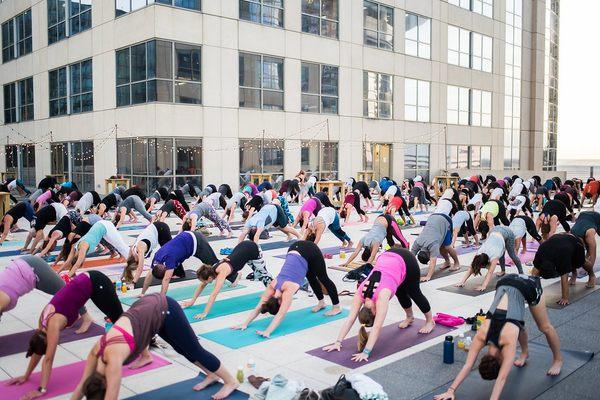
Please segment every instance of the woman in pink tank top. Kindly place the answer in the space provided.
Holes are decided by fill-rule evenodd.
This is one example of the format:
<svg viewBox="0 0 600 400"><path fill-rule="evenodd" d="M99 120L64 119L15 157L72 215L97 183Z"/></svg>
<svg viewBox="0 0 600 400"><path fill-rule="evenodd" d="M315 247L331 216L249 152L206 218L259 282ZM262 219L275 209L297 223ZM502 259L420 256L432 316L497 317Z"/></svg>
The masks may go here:
<svg viewBox="0 0 600 400"><path fill-rule="evenodd" d="M322 205L320 201L316 197L312 197L307 201L303 204L296 217L293 227L294 228L301 223L301 231L303 235L307 228L310 221L311 213L314 218L321 209Z"/></svg>

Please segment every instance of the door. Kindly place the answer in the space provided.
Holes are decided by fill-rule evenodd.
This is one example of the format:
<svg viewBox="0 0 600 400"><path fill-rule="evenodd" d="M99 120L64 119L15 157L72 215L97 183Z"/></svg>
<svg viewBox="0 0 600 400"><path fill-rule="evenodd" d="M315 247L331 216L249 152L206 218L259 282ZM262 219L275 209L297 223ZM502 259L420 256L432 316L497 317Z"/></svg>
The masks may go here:
<svg viewBox="0 0 600 400"><path fill-rule="evenodd" d="M373 171L375 180L379 180L383 177L391 177L391 144L374 144L372 148L373 148Z"/></svg>

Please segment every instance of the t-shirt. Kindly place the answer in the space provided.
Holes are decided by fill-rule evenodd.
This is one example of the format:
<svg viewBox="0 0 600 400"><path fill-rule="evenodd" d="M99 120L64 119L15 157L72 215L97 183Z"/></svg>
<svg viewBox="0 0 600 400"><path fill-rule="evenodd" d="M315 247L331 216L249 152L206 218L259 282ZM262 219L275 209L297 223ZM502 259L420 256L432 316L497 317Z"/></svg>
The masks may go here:
<svg viewBox="0 0 600 400"><path fill-rule="evenodd" d="M470 214L466 211L462 210L460 210L452 217L452 221L453 229L455 229L459 228L471 218Z"/></svg>
<svg viewBox="0 0 600 400"><path fill-rule="evenodd" d="M590 229L595 229L597 234L600 233L600 213L596 212L581 212L578 217L575 223L571 229L572 234L579 237L584 238L586 233Z"/></svg>
<svg viewBox="0 0 600 400"><path fill-rule="evenodd" d="M516 218L510 223L509 227L513 232L515 236L516 239L523 238L526 234L527 231L526 227L526 223L524 219L520 218Z"/></svg>
<svg viewBox="0 0 600 400"><path fill-rule="evenodd" d="M453 203L446 198L445 198L438 200L438 204L434 211L434 213L439 214L444 214L449 216L451 214L453 207Z"/></svg>
<svg viewBox="0 0 600 400"><path fill-rule="evenodd" d="M323 219L325 227L326 226L327 227L333 223L337 215L336 211L334 208L330 207L324 207L317 213L317 218L319 217Z"/></svg>
<svg viewBox="0 0 600 400"><path fill-rule="evenodd" d="M416 255L420 250L424 249L428 251L431 257L438 257L440 253L439 249L443 242L449 230L452 229L452 224L450 219L448 216L440 214L432 214L428 219L426 224L422 231L414 243L411 250Z"/></svg>
<svg viewBox="0 0 600 400"><path fill-rule="evenodd" d="M174 269L184 261L196 253L196 238L193 232L185 231L177 235L163 246L155 253L152 265L163 264L168 269Z"/></svg>

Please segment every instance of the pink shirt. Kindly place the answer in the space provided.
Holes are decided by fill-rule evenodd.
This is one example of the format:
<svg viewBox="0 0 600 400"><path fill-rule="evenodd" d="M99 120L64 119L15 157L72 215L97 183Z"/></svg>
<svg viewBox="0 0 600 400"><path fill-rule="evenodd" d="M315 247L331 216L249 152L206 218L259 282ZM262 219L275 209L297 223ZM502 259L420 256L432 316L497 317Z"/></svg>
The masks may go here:
<svg viewBox="0 0 600 400"><path fill-rule="evenodd" d="M373 273L377 271L381 273L381 278L373 292L371 298L375 303L377 301L379 293L384 289L390 289L392 296L393 296L406 277L406 265L403 258L400 255L393 252L384 252L378 257L373 270L367 279L360 284L357 292L361 297L364 302L364 293L365 287L368 283Z"/></svg>
<svg viewBox="0 0 600 400"><path fill-rule="evenodd" d="M301 209L301 213L308 212L314 214L315 216L320 209L320 203L316 198L312 198L310 199L304 203Z"/></svg>
<svg viewBox="0 0 600 400"><path fill-rule="evenodd" d="M10 302L8 306L4 311L8 311L13 309L16 307L18 299L22 296L33 290L36 286L37 278L32 268L24 261L19 259L15 259L2 271L0 273L0 290L8 295L10 299Z"/></svg>
<svg viewBox="0 0 600 400"><path fill-rule="evenodd" d="M52 196L52 192L51 190L47 190L36 199L36 203L39 205L42 205L48 201Z"/></svg>

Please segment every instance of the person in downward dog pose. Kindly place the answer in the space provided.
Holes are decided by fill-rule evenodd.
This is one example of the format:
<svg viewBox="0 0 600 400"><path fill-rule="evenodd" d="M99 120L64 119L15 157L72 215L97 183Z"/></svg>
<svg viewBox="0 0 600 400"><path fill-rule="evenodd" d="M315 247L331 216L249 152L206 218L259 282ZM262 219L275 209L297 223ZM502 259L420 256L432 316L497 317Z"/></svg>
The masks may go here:
<svg viewBox="0 0 600 400"><path fill-rule="evenodd" d="M347 233L341 228L340 223L339 216L335 209L330 207L323 207L318 213L317 215L309 225L305 233L305 239L312 241L316 244L318 244L326 228L328 228L342 243L342 247L352 247L353 243Z"/></svg>
<svg viewBox="0 0 600 400"><path fill-rule="evenodd" d="M596 212L581 212L571 230L571 233L583 241L586 251L586 259L583 266L588 273L589 279L587 287L592 288L595 284L594 266L596 261L597 252L596 235L600 234L600 213Z"/></svg>
<svg viewBox="0 0 600 400"><path fill-rule="evenodd" d="M156 213L154 217L155 221L165 222L168 216L169 217L172 212L173 213L182 220L183 220L187 212L181 203L177 200L170 199L166 201Z"/></svg>
<svg viewBox="0 0 600 400"><path fill-rule="evenodd" d="M20 384L27 381L39 362L44 358L42 365L40 384L38 390L28 393L25 397L31 399L43 395L48 387L54 359L59 342L61 331L71 326L78 320L80 313L86 302L90 300L112 321L116 321L121 315L123 311L111 280L105 275L98 271L90 271L80 274L56 293L49 303L43 310L39 319L38 329L34 332L30 340L26 356L31 358L24 375L9 382L13 384ZM86 332L89 328L93 321L87 312L84 316L82 325L78 332Z"/></svg>
<svg viewBox="0 0 600 400"><path fill-rule="evenodd" d="M127 260L127 264L123 272L123 280L129 283L137 283L143 271L144 263L145 259L148 258L157 247L163 246L172 239L170 228L165 222L154 222L146 227L136 239L131 249L131 254Z"/></svg>
<svg viewBox="0 0 600 400"><path fill-rule="evenodd" d="M214 281L215 286L204 309L203 313L194 316L195 319L204 319L209 313L225 281L229 281L231 286L236 286L241 278L241 271L245 265L249 265L253 271L254 280L261 280L266 287L273 279L266 269L265 261L262 256L262 252L259 246L253 241L245 240L236 246L231 254L212 266L204 265L197 270L197 276L200 282L199 286L190 300L183 303L184 307L192 306L208 284Z"/></svg>
<svg viewBox="0 0 600 400"><path fill-rule="evenodd" d="M118 206L113 219L115 221L117 230L125 221L125 218L128 214L130 218L130 222L135 223L137 222L137 217L135 214L134 210L141 214L147 221L152 222L153 218L151 214L146 210L144 201L137 195L130 195L122 201Z"/></svg>
<svg viewBox="0 0 600 400"><path fill-rule="evenodd" d="M459 210L452 218L453 231L452 246L453 248L459 235L463 236L465 241L464 247L470 247L471 243L469 237L471 235L474 239L474 246L477 247L480 245L478 236L473 223L473 220L470 213L463 210Z"/></svg>
<svg viewBox="0 0 600 400"><path fill-rule="evenodd" d="M62 203L53 203L40 209L35 215L35 223L31 228L21 251L25 252L29 251L29 246L31 243L31 251L33 251L39 243L45 239L44 228L51 223L58 222L63 216L67 215L67 209Z"/></svg>
<svg viewBox="0 0 600 400"><path fill-rule="evenodd" d="M554 234L555 234L559 223L561 224L565 232L569 232L571 229L567 221L567 208L560 200L549 200L543 207L536 221L536 229L540 230L542 235L543 240L546 240Z"/></svg>
<svg viewBox="0 0 600 400"><path fill-rule="evenodd" d="M35 219L35 213L32 206L29 202L25 201L24 202L20 202L8 210L2 219L2 224L0 227L2 230L2 234L0 238L0 247L8 236L11 230L18 228L17 222L22 218L26 219L30 223Z"/></svg>
<svg viewBox="0 0 600 400"><path fill-rule="evenodd" d="M146 204L145 206L147 211L150 212L153 210L155 205L162 200L163 201L167 201L168 199L169 194L167 189L163 187L159 187L151 194L146 198Z"/></svg>
<svg viewBox="0 0 600 400"><path fill-rule="evenodd" d="M494 299L487 314L486 319L474 337L468 353L466 361L458 375L445 393L435 396L434 400L454 400L456 390L471 372L481 351L488 345L487 353L481 359L478 369L483 380L496 380L490 398L495 399L502 398L501 394L513 365L519 368L525 367L529 355L528 350L528 335L524 327L525 311L525 304L529 304L529 309L539 330L545 335L553 356L552 364L546 374L550 376L555 376L560 374L563 362L559 338L549 319L543 295L543 291L539 278L514 274L510 274L498 280ZM517 344L521 345L521 354L515 359L517 353Z"/></svg>
<svg viewBox="0 0 600 400"><path fill-rule="evenodd" d="M521 253L524 254L527 250L527 232L539 243L541 243L542 239L538 232L536 228L535 223L530 217L526 216L516 216L511 222L509 226L515 236L515 251L518 252L521 245L522 245Z"/></svg>
<svg viewBox="0 0 600 400"><path fill-rule="evenodd" d="M162 294L155 293L144 297L133 304L96 343L89 353L85 369L78 385L71 396L71 400L79 400L85 396L89 399L118 399L123 366L135 362L137 367L151 363L153 358L147 349L154 336L157 334L188 360L207 374L206 378L192 389L196 391L201 391L220 380L224 383L222 388L211 398L215 400L226 399L239 385L235 379L220 362L218 358L201 346L182 309L175 300Z"/></svg>
<svg viewBox="0 0 600 400"><path fill-rule="evenodd" d="M350 217L352 210L356 210L359 216L361 222L367 222L368 218L366 214L362 209L360 203L360 198L358 194L353 192L346 195L344 199L344 203L340 210L340 218L344 219L342 226L349 222Z"/></svg>
<svg viewBox="0 0 600 400"><path fill-rule="evenodd" d="M232 235L232 230L227 221L219 217L214 207L209 203L204 201L197 204L193 210L192 210L183 217L182 230L195 230L197 224L201 219L202 217L206 218L215 224L215 225L226 238L230 238Z"/></svg>
<svg viewBox="0 0 600 400"><path fill-rule="evenodd" d="M406 249L392 248L379 256L373 269L369 275L358 287L348 318L342 327L335 343L322 349L328 352L341 350L342 342L349 332L357 318L362 325L359 335L358 352L352 356L352 360L358 362L367 361L376 343L386 318L390 300L395 295L406 313L406 318L398 324L400 329L404 329L410 326L415 321L412 309L412 301L414 301L426 318L426 322L419 332L423 334L431 333L435 325L429 302L422 293L420 289L420 269L417 261L413 254ZM371 333L367 334L365 326L372 327Z"/></svg>
<svg viewBox="0 0 600 400"><path fill-rule="evenodd" d="M300 239L300 234L293 228L289 224L289 219L279 204L267 204L261 208L261 210L247 221L238 239L238 243L240 243L249 235L251 240L254 240L257 244L262 232L273 226L275 227L287 235L287 239L290 240L292 236Z"/></svg>
<svg viewBox="0 0 600 400"><path fill-rule="evenodd" d="M440 269L450 268L450 271L455 271L460 269L460 265L456 251L452 246L453 228L451 219L448 215L442 214L432 214L428 219L426 224L419 236L413 244L411 251L422 264L428 265L428 270L427 275L421 278L421 281L429 281L434 275L437 258L440 254L445 259L445 263ZM453 259L453 264L451 267L449 255Z"/></svg>
<svg viewBox="0 0 600 400"><path fill-rule="evenodd" d="M183 231L169 241L155 253L152 263L152 272L147 274L145 278L141 295L145 294L151 284L153 277L162 281L161 290L161 294L166 294L168 290L169 284L173 276L182 277L186 276L183 267L183 262L193 256L197 258L207 265L212 265L219 262L212 248L202 233L195 231Z"/></svg>
<svg viewBox="0 0 600 400"><path fill-rule="evenodd" d="M303 235L308 226L312 216L316 216L323 206L321 202L317 197L313 197L308 200L304 203L300 209L293 225L293 229L299 224L301 224L301 232Z"/></svg>
<svg viewBox="0 0 600 400"><path fill-rule="evenodd" d="M472 275L476 276L481 274L481 268L487 268L488 271L483 283L476 289L480 291L485 291L492 279L495 268L499 262L502 271L496 275L501 276L505 275L505 253L507 253L517 268L519 273L523 273L522 265L515 249L515 235L512 230L507 227L501 226L497 226L492 229L487 239L478 251L472 262L471 266L460 283L455 286L459 287L463 287L470 276Z"/></svg>
<svg viewBox="0 0 600 400"><path fill-rule="evenodd" d="M323 256L318 246L312 242L299 240L291 245L288 251L285 262L279 274L269 285L265 290L258 304L244 323L233 328L244 331L258 315L268 313L275 316L265 331L256 331L258 335L268 338L282 322L292 303L293 296L303 284L306 277L319 302L312 310L315 313L325 308L324 297L321 284L325 287L333 305L332 309L324 314L328 317L341 313L337 289L335 285L328 277Z"/></svg>

